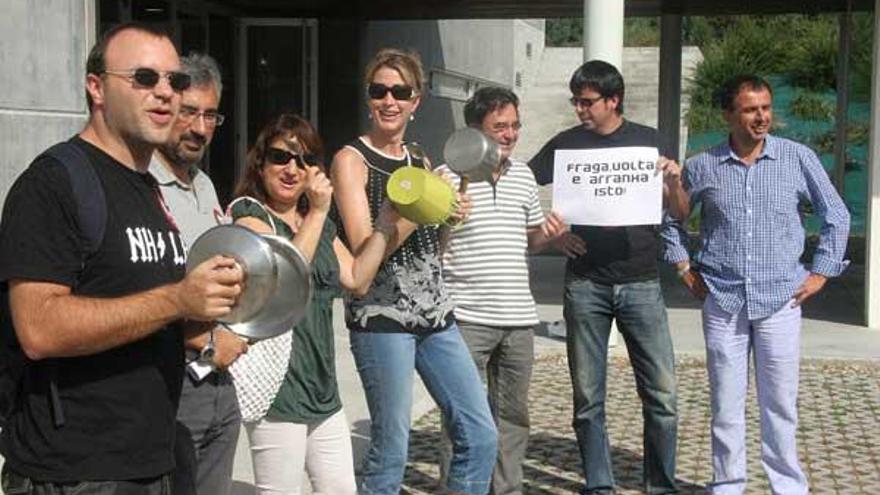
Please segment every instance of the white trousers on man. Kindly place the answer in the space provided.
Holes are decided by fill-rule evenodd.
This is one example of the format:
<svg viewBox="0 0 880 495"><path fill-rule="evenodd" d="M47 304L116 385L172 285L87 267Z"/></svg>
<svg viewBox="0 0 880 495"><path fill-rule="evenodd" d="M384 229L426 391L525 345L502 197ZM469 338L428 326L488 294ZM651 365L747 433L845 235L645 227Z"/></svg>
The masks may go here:
<svg viewBox="0 0 880 495"><path fill-rule="evenodd" d="M796 495L808 493L807 480L798 462L796 441L801 319L801 307L791 307L791 302L769 317L749 321L745 308L735 316L722 310L710 295L705 301L702 314L711 394L712 426L712 445L714 478L708 487L710 493L724 495L744 493L746 488L746 399L749 380L749 356L753 351L761 428L762 450L762 463L774 494Z"/></svg>
<svg viewBox="0 0 880 495"><path fill-rule="evenodd" d="M255 480L256 493L260 495L293 495L303 493L304 472L308 474L313 494L336 495L355 495L356 489L350 433L345 414L342 410L322 421L308 424L295 423L264 418L258 422L245 424L249 439Z"/></svg>

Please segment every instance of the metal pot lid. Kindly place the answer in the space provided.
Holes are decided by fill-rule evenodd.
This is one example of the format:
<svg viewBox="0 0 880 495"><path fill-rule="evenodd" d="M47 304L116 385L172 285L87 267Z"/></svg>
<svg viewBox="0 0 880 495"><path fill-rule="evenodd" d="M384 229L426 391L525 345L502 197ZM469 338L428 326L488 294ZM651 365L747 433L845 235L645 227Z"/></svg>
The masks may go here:
<svg viewBox="0 0 880 495"><path fill-rule="evenodd" d="M467 127L458 130L451 134L444 145L444 158L448 167L458 174L467 177L473 182L489 180L500 159L500 148L498 144L479 130L471 127Z"/></svg>
<svg viewBox="0 0 880 495"><path fill-rule="evenodd" d="M252 341L270 338L290 330L304 318L310 305L312 292L311 269L307 260L291 242L283 237L263 234L262 238L272 249L278 273L275 286L267 302L254 317L246 321L225 325L233 332Z"/></svg>
<svg viewBox="0 0 880 495"><path fill-rule="evenodd" d="M235 258L245 273L243 290L231 312L224 317L218 318L218 323L235 324L251 320L260 312L272 295L277 284L278 270L276 264L276 259L271 246L263 237L244 227L233 225L221 225L209 229L196 239L189 251L187 262L187 272L191 271L201 263L217 255L223 255Z"/></svg>

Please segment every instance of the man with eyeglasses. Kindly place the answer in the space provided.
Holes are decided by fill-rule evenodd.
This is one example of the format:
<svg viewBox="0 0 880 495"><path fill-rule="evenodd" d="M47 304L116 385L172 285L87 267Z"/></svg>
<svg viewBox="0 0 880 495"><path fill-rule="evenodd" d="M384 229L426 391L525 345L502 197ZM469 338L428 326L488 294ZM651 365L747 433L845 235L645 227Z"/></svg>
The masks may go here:
<svg viewBox="0 0 880 495"><path fill-rule="evenodd" d="M1 486L6 493L168 494L174 461L175 419L183 371L183 330L209 329L216 318L228 313L241 290L243 273L232 258L216 256L185 275L185 248L175 221L168 212L154 178L147 171L153 149L167 141L180 101L180 92L188 88L190 77L180 72L178 55L168 35L151 26L131 23L111 28L90 51L86 69L86 92L91 117L83 131L65 144L70 159L41 154L17 180L7 196L0 228L0 330L4 346L14 342L17 354L24 356L13 407L2 430L0 449L5 459ZM87 224L100 223L102 235L91 237ZM76 177L91 173L97 181L87 186ZM86 202L96 195L104 197L104 204ZM80 211L85 204L99 208Z"/></svg>
<svg viewBox="0 0 880 495"><path fill-rule="evenodd" d="M601 227L575 225L554 244L568 256L565 281L564 304L568 358L574 398L573 422L585 475L585 494L612 494L615 488L605 410L608 343L613 318L624 337L642 403L644 420L644 486L646 493L676 493L675 464L677 425L677 406L673 348L659 279L657 262L660 246L657 225ZM554 136L529 163L540 185L553 182L555 151L639 146L657 148L663 156L666 147L656 130L627 120L623 117L624 81L618 70L604 61L592 60L576 70L570 80L571 101L581 124ZM680 184L681 166L661 156L657 167L664 172L663 196L666 207L676 218L684 218L688 212L687 197Z"/></svg>
<svg viewBox="0 0 880 495"><path fill-rule="evenodd" d="M566 227L554 212L545 220L539 201L537 184L531 171L525 163L510 158L518 140L521 126L518 109L519 99L511 90L497 87L479 88L464 106L465 124L480 130L499 145L500 155L490 181L471 183L467 189L473 206L467 219L448 233L442 256L444 283L455 304L454 312L460 330L483 380L488 386L488 396L498 429L498 457L492 477L491 494L509 495L522 493L523 463L527 447L530 427L528 407L528 394L534 356L534 327L539 322L535 303L529 286L528 251L540 251ZM441 467L445 475L452 447L446 435ZM438 169L448 174L456 184L460 179L444 165Z"/></svg>
<svg viewBox="0 0 880 495"><path fill-rule="evenodd" d="M187 363L178 412L181 434L178 438L177 466L174 473L175 494L195 493L224 495L230 492L235 450L239 435L240 415L232 377L226 370L247 348L247 342L219 325L209 332L198 333L186 339ZM181 58L181 71L192 78L191 86L182 93L179 113L172 127L170 139L157 149L150 164L150 173L156 178L165 201L177 223L185 245L190 246L205 231L221 223L224 216L211 179L199 166L218 126L223 123L224 117L218 110L222 89L221 73L216 61L206 54L192 53Z"/></svg>

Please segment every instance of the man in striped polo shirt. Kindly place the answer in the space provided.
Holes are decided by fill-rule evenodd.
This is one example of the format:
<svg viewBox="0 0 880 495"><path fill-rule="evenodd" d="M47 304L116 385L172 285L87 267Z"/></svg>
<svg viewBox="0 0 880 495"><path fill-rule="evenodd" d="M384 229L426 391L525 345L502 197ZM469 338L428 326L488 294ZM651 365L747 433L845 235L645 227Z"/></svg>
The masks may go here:
<svg viewBox="0 0 880 495"><path fill-rule="evenodd" d="M551 213L545 221L539 202L537 185L531 171L525 163L509 159L519 137L518 97L508 89L493 87L479 89L466 104L464 110L466 124L482 131L500 145L500 159L490 181L471 183L467 189L472 201L472 209L467 221L450 231L443 255L443 273L446 286L455 304L455 317L484 382L488 382L489 399L498 428L499 438L498 458L492 481L492 493L497 495L522 493L522 465L529 435L528 393L533 361L533 327L539 322L530 286L526 252L540 250L563 231L565 226L556 214Z"/></svg>

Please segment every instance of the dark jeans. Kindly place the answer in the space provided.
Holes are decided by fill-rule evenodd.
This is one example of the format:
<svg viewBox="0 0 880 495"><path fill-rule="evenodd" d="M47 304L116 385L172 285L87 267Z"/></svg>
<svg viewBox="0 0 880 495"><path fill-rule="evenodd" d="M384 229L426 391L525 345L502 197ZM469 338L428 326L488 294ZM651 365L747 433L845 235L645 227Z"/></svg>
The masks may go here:
<svg viewBox="0 0 880 495"><path fill-rule="evenodd" d="M140 480L114 481L84 481L64 483L43 482L30 479L13 471L8 465L4 465L2 473L2 490L5 495L171 495L170 476L166 475L155 478Z"/></svg>
<svg viewBox="0 0 880 495"><path fill-rule="evenodd" d="M610 447L606 427L605 407L608 341L613 317L625 341L635 377L638 394L642 401L644 424L644 488L648 494L675 493L675 459L677 436L677 404L673 349L659 280L605 286L567 273L564 300L564 315L566 323L568 357L574 397L574 426L587 482L583 493L611 493L614 488Z"/></svg>

